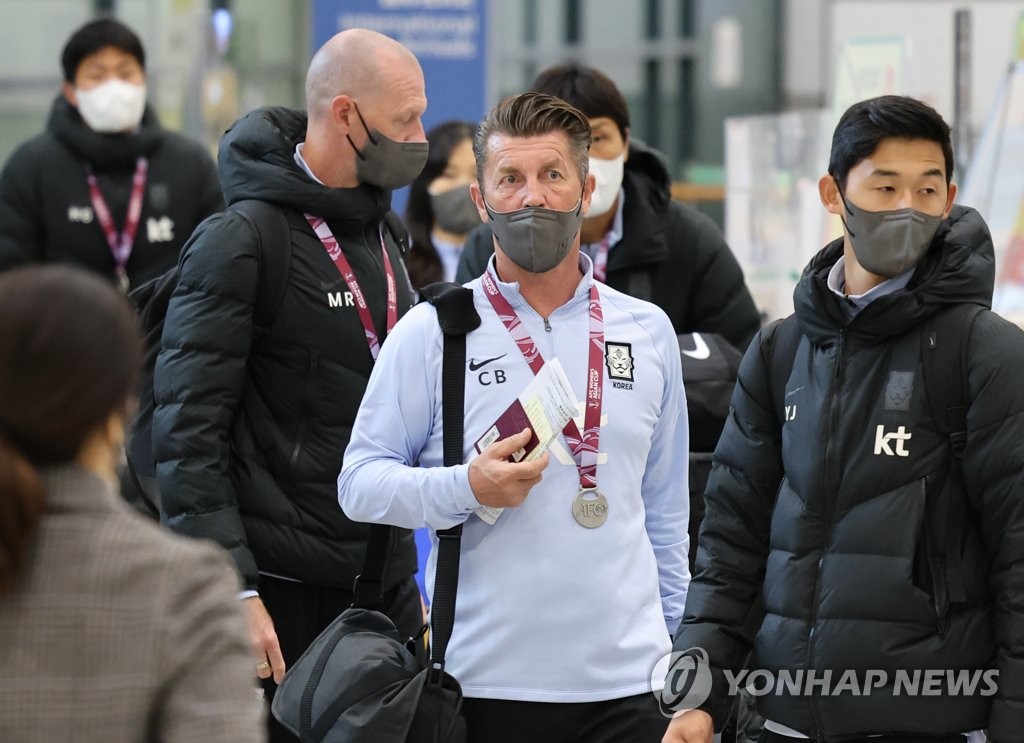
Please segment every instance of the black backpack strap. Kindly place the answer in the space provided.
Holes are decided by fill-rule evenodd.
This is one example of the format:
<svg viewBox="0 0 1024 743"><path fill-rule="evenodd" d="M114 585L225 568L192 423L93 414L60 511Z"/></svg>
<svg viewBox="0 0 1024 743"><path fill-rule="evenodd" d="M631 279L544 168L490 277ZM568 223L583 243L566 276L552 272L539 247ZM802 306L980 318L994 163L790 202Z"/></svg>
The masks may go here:
<svg viewBox="0 0 1024 743"><path fill-rule="evenodd" d="M795 314L774 322L763 331L763 345L770 357L768 366L770 387L777 418L780 428L785 419L785 386L791 375L802 334Z"/></svg>
<svg viewBox="0 0 1024 743"><path fill-rule="evenodd" d="M947 483L931 508L929 519L935 551L945 572L945 581L949 602L960 603L966 601L965 585L961 558L962 545L967 515L966 492L961 463L967 436L966 416L970 401L967 374L969 337L975 318L985 307L977 304L961 304L935 314L921 325L921 347L922 369L926 393L936 427L949 438L951 454L949 462Z"/></svg>
<svg viewBox="0 0 1024 743"><path fill-rule="evenodd" d="M385 524L374 524L370 526L367 546L361 573L355 579L353 589L354 596L353 607L374 610L382 610L383 574L386 566L388 550L393 530L392 526Z"/></svg>
<svg viewBox="0 0 1024 743"><path fill-rule="evenodd" d="M242 216L252 227L257 237L257 248L259 280L257 299L254 309L255 331L257 335L272 323L281 304L286 290L292 252L290 228L285 210L280 206L256 199L246 199L234 203L229 208Z"/></svg>
<svg viewBox="0 0 1024 743"><path fill-rule="evenodd" d="M400 253L403 257L408 254L410 246L410 240L408 231L398 214L393 210L388 209L384 217L384 225L388 233L399 248Z"/></svg>
<svg viewBox="0 0 1024 743"><path fill-rule="evenodd" d="M466 334L480 326L480 318L474 307L472 291L452 282L439 282L425 287L420 291L423 298L435 306L444 338L442 369L442 409L444 466L454 466L463 463L463 439L466 344ZM459 568L462 526L462 524L437 532L438 550L431 615L431 682L441 684L446 650L453 629Z"/></svg>

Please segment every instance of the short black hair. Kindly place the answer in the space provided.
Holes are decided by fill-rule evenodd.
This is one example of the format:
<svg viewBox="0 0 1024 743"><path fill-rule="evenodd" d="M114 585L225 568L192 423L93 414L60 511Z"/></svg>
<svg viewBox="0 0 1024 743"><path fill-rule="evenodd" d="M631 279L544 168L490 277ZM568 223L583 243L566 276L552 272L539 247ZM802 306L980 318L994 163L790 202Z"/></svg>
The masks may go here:
<svg viewBox="0 0 1024 743"><path fill-rule="evenodd" d="M855 166L873 153L883 139L928 140L940 145L944 155L947 186L952 178L954 165L950 127L936 110L920 100L908 96L886 95L857 102L846 110L834 130L828 171L837 181L841 189L845 188L848 174Z"/></svg>
<svg viewBox="0 0 1024 743"><path fill-rule="evenodd" d="M145 53L140 39L130 28L112 18L103 18L87 23L72 34L63 48L61 59L65 82L73 83L78 69L84 59L106 47L114 47L136 58L140 66L145 71Z"/></svg>
<svg viewBox="0 0 1024 743"><path fill-rule="evenodd" d="M624 97L612 80L603 73L595 68L574 63L549 67L540 73L531 87L531 91L553 95L566 101L584 113L588 119L603 117L611 118L617 126L623 139L627 138L630 125L628 108Z"/></svg>

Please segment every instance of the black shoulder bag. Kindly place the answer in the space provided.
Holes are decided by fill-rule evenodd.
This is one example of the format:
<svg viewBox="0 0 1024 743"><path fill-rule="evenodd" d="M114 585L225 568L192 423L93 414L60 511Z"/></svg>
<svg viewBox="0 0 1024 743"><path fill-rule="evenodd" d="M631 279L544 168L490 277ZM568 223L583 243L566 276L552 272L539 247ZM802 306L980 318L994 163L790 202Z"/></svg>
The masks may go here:
<svg viewBox="0 0 1024 743"><path fill-rule="evenodd" d="M465 722L461 715L462 691L458 681L444 671L446 649L453 630L462 525L437 532L439 542L432 609L430 666L422 668L416 659L415 645L423 636L402 639L390 618L380 611L383 573L392 526L372 525L362 574L356 579L354 604L331 623L287 672L274 697L271 710L275 717L305 743L378 743L385 741L412 743L466 743ZM442 394L444 466L453 466L462 462L466 334L480 325L470 291L450 282L427 286L420 293L435 306L444 336Z"/></svg>

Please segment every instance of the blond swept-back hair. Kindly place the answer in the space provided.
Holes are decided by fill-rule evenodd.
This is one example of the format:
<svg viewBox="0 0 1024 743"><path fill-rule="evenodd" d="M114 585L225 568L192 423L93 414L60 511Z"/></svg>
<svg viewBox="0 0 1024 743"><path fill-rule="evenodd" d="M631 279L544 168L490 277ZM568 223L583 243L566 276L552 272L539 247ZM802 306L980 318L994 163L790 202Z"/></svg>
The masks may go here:
<svg viewBox="0 0 1024 743"><path fill-rule="evenodd" d="M529 92L506 97L490 110L476 130L473 145L476 162L478 183L483 187L483 173L486 162L488 142L493 135L501 135L522 138L532 137L562 130L568 136L570 154L576 164L581 183L585 181L589 167L589 149L592 137L589 122L582 112L562 99L543 93Z"/></svg>

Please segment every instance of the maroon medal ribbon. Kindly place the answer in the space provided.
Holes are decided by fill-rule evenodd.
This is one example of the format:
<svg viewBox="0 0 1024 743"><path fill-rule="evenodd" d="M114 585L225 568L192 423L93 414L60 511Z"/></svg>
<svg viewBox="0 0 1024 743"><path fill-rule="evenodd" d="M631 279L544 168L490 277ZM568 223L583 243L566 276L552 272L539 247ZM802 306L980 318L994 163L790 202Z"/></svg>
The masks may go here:
<svg viewBox="0 0 1024 743"><path fill-rule="evenodd" d="M126 265L131 255L141 215L148 172L148 160L141 156L137 160L132 182L132 189L123 230L118 234L112 215L99 187L97 179L91 168L87 167L86 176L93 210L106 238L115 262L115 271L121 291L128 292L129 286Z"/></svg>
<svg viewBox="0 0 1024 743"><path fill-rule="evenodd" d="M609 252L610 233L604 236L598 245L593 258L593 272L594 278L601 282L605 282L606 276L606 270Z"/></svg>
<svg viewBox="0 0 1024 743"><path fill-rule="evenodd" d="M353 296L360 319L363 325L371 357L376 361L380 348L380 343L365 296L352 269L337 240L323 218L305 214L307 220L321 242ZM397 291L395 275L384 242L383 235L379 233L387 290L387 308L386 331L390 333L397 322Z"/></svg>
<svg viewBox="0 0 1024 743"><path fill-rule="evenodd" d="M589 296L589 359L586 389L586 408L584 418L584 430L581 434L575 421L570 420L562 431L578 467L581 490L597 489L596 476L603 388L604 323L601 305L596 284L591 284ZM483 274L482 283L485 293L494 309L514 340L534 374L538 373L545 363L536 345L514 310L498 289L489 271Z"/></svg>

